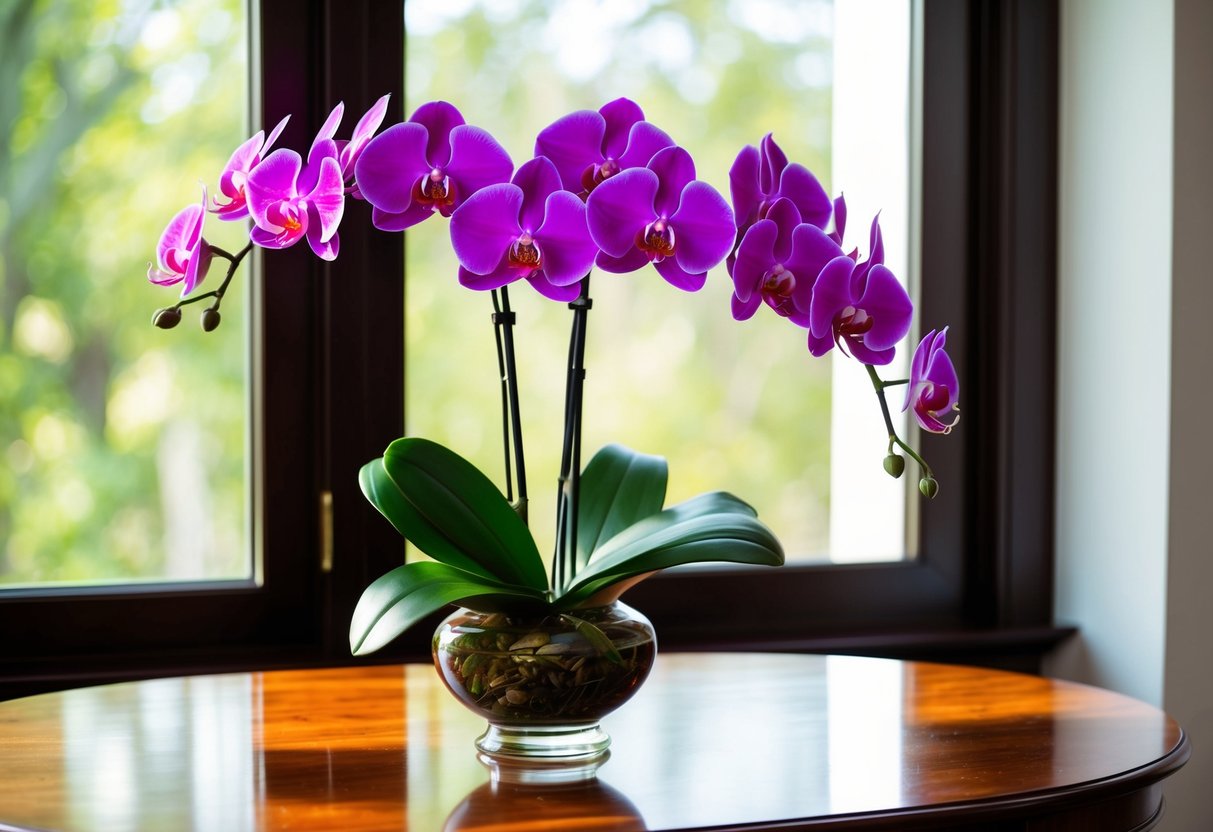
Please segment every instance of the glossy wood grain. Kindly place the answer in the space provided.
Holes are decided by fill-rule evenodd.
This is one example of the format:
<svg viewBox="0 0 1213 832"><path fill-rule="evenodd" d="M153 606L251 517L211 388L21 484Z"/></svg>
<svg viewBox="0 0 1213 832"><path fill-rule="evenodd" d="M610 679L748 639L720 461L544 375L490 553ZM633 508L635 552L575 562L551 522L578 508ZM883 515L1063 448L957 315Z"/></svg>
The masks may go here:
<svg viewBox="0 0 1213 832"><path fill-rule="evenodd" d="M962 667L848 657L735 654L664 655L639 695L603 723L615 741L596 782L541 788L492 781L471 746L483 725L443 690L429 665L288 671L166 679L77 690L0 703L0 828L90 830L399 829L419 830L744 829L1147 829L1160 811L1161 780L1183 764L1189 749L1179 726L1155 708L1107 691L1028 676Z"/></svg>

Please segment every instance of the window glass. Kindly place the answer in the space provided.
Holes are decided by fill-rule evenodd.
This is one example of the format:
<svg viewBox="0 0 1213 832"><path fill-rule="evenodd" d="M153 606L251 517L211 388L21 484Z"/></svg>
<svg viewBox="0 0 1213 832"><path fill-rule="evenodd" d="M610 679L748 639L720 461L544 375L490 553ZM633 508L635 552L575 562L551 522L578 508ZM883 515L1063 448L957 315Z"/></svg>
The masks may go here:
<svg viewBox="0 0 1213 832"><path fill-rule="evenodd" d="M0 10L0 288L0 586L248 577L252 573L246 507L246 303L233 298L217 331L203 333L197 320L205 303L185 307L182 325L170 332L151 326L149 311L176 302L181 288L152 286L144 276L163 228L182 207L198 203L246 132L248 74L245 5L241 0L112 1L14 0ZM207 219L206 238L226 250L241 246L242 229ZM201 290L213 288L223 276L219 260Z"/></svg>
<svg viewBox="0 0 1213 832"><path fill-rule="evenodd" d="M573 109L594 109L621 95L640 103L648 117L694 155L698 175L728 197L728 171L738 151L770 131L790 159L809 166L833 195L844 185L851 210L846 245L868 252L868 223L878 208L898 276L906 277L909 2L889 0L864 13L887 14L904 41L880 52L862 38L855 6L842 0L733 0L724 3L582 0L568 3L407 0L406 18L406 114L425 101L445 98L458 106L468 121L494 133L519 165L532 155L536 132ZM792 560L880 560L905 556L905 489L882 472L886 436L866 374L851 360L812 359L806 348L806 332L762 308L749 322L735 322L730 313L731 281L722 265L698 294L687 294L665 283L651 267L625 276L595 270L591 279L583 459L610 441L670 459L669 504L707 490L726 489L751 502L781 538ZM444 222L425 222L409 232L406 291L406 421L408 432L448 444L503 483L500 396L489 296L460 288ZM551 549L570 311L520 284L512 288L533 529L543 552ZM857 509L881 503L881 529L848 530ZM896 157L875 176L861 176L858 152L890 153ZM842 107L837 94L839 68L863 73L865 80L848 79L850 94L868 96ZM856 153L841 153L876 114L884 141L860 142ZM861 416L866 430L838 430ZM840 157L847 159L846 178L835 175ZM855 377L844 391L837 382L843 374Z"/></svg>

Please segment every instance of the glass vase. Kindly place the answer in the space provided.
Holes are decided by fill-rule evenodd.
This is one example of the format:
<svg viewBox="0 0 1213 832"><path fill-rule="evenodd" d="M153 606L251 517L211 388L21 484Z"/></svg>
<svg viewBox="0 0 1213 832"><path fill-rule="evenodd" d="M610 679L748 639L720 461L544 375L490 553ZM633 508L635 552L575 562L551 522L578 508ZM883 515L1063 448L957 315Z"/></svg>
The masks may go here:
<svg viewBox="0 0 1213 832"><path fill-rule="evenodd" d="M459 609L440 624L433 638L433 659L445 686L466 706L489 722L487 730L476 741L476 747L490 759L550 762L584 762L604 755L611 739L600 727L600 720L631 697L650 672L657 651L653 625L640 613L617 600L611 605L536 616L524 616Z"/></svg>

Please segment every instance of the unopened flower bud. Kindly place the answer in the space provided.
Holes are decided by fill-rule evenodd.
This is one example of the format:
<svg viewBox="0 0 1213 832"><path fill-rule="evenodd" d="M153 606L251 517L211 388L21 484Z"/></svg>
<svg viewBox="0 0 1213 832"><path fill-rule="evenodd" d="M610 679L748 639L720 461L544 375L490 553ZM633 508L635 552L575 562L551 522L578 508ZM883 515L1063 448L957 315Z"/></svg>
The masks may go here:
<svg viewBox="0 0 1213 832"><path fill-rule="evenodd" d="M182 316L179 308L175 307L160 308L154 313L152 321L155 326L167 330L175 327L180 321Z"/></svg>
<svg viewBox="0 0 1213 832"><path fill-rule="evenodd" d="M939 488L938 482L932 476L927 476L920 479L919 488L922 494L928 499L932 499L937 495Z"/></svg>
<svg viewBox="0 0 1213 832"><path fill-rule="evenodd" d="M883 464L886 471L892 478L898 478L903 474L905 467L905 458L895 453L891 453L884 458Z"/></svg>
<svg viewBox="0 0 1213 832"><path fill-rule="evenodd" d="M202 329L207 332L210 332L217 328L220 323L221 319L219 311L212 307L208 307L202 313L200 319Z"/></svg>

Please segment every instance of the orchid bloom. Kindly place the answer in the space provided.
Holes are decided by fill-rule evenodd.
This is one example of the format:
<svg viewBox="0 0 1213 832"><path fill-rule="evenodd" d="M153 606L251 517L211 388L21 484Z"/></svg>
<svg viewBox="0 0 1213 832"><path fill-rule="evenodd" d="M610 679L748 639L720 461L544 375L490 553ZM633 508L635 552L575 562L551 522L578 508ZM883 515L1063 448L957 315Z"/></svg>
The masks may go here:
<svg viewBox="0 0 1213 832"><path fill-rule="evenodd" d="M372 221L376 228L386 231L402 231L437 213L448 218L469 197L482 188L508 181L514 166L507 152L487 131L464 123L463 117L453 105L442 100L421 105L408 121L392 126L366 144L355 162L355 176L361 196L373 206Z"/></svg>
<svg viewBox="0 0 1213 832"><path fill-rule="evenodd" d="M913 315L913 304L905 289L890 270L883 265L883 244L877 217L872 224L869 259L857 264L853 256L843 255L835 258L824 266L814 286L810 310L809 350L815 356L824 355L835 344L863 363L871 365L887 365L895 354L894 346L909 332Z"/></svg>
<svg viewBox="0 0 1213 832"><path fill-rule="evenodd" d="M216 197L210 210L221 220L234 221L248 216L245 188L249 173L269 151L290 119L289 114L280 121L266 139L264 131L260 131L242 144L233 152L222 172L219 181L219 191L228 201L220 203Z"/></svg>
<svg viewBox="0 0 1213 832"><path fill-rule="evenodd" d="M763 301L778 314L803 327L808 327L813 285L822 269L830 261L843 253L833 239L816 226L802 222L799 212L790 199L780 198L773 203L766 216L750 227L737 250L733 272L734 292L732 299L732 310L735 320L746 320L752 316Z"/></svg>
<svg viewBox="0 0 1213 832"><path fill-rule="evenodd" d="M305 236L314 253L326 261L335 259L340 248L337 230L344 212L344 183L333 139L318 139L311 149L306 167L298 153L287 148L275 151L251 172L247 185L249 211L256 225L249 234L252 241L261 247L279 249L292 246Z"/></svg>
<svg viewBox="0 0 1213 832"><path fill-rule="evenodd" d="M555 164L564 187L584 199L602 182L624 170L645 166L657 151L675 144L667 134L645 120L643 112L639 106L627 98L620 98L607 103L597 111L587 110L576 111L557 120L538 134L535 146L535 156L546 156Z"/></svg>
<svg viewBox="0 0 1213 832"><path fill-rule="evenodd" d="M752 225L765 217L777 199L784 198L791 200L799 212L802 221L824 230L833 212L829 196L815 176L805 167L797 163L789 164L785 155L769 132L763 139L760 148L748 145L740 151L729 172L731 196L738 233L736 240L738 245ZM731 275L735 259L729 257L729 270Z"/></svg>
<svg viewBox="0 0 1213 832"><path fill-rule="evenodd" d="M350 185L350 195L356 198L362 198L355 182L352 182L356 162L382 122L385 115L390 95L384 95L363 115L357 124L349 140L334 140L334 146L340 166L343 180ZM319 144L334 137L344 112L344 105L342 101L333 109L314 140L311 152L315 152Z"/></svg>
<svg viewBox="0 0 1213 832"><path fill-rule="evenodd" d="M903 412L913 406L914 415L923 429L935 433L949 433L959 420L959 380L952 361L945 350L947 327L940 331L932 330L922 339L914 353Z"/></svg>
<svg viewBox="0 0 1213 832"><path fill-rule="evenodd" d="M453 249L460 262L459 282L470 289L491 290L523 278L547 298L567 302L578 298L581 280L591 269L598 251L586 227L586 207L578 197L563 189L555 165L544 157L536 157L520 167L510 183L491 185L474 193L451 216L450 235Z"/></svg>
<svg viewBox="0 0 1213 832"><path fill-rule="evenodd" d="M147 274L150 282L159 285L172 285L183 282L181 297L185 297L201 283L209 269L213 254L202 233L206 212L207 195L204 187L201 203L189 205L177 213L164 230L157 245L157 266L149 265Z"/></svg>
<svg viewBox="0 0 1213 832"><path fill-rule="evenodd" d="M704 286L707 271L721 262L730 251L735 231L730 208L721 195L708 184L695 179L695 166L687 150L673 145L657 152L645 167L623 171L600 183L587 201L587 217L590 235L601 250L595 264L605 271L617 273L632 272L651 262L666 281L685 291L696 291Z"/></svg>

